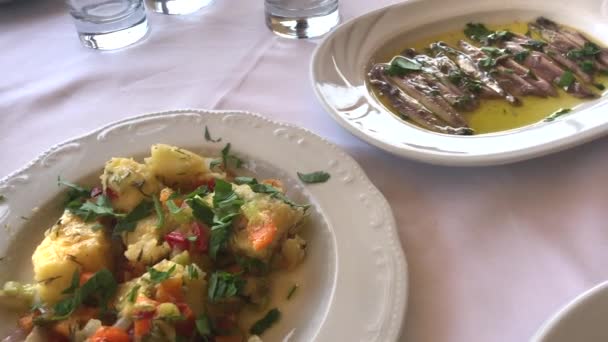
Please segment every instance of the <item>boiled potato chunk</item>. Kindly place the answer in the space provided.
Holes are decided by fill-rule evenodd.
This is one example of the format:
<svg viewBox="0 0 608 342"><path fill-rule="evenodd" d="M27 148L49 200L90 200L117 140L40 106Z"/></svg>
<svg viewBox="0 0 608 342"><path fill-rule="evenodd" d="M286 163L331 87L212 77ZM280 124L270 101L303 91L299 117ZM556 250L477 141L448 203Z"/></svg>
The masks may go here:
<svg viewBox="0 0 608 342"><path fill-rule="evenodd" d="M112 204L115 209L125 212L129 212L139 204L145 197L150 196L156 193L160 190L160 185L153 173L149 170L147 166L139 163L129 158L112 158L106 164L101 179L104 191L107 193L109 188L117 196L111 196Z"/></svg>
<svg viewBox="0 0 608 342"><path fill-rule="evenodd" d="M246 225L243 227L237 225L231 243L231 247L236 253L245 255L251 258L259 259L263 261L268 261L281 242L286 238L290 230L302 221L304 214L304 209L297 207L293 207L281 200L272 197L267 194L253 193L248 185L234 186L234 190L246 203L241 208L243 214L246 219Z"/></svg>
<svg viewBox="0 0 608 342"><path fill-rule="evenodd" d="M103 229L93 229L95 222L86 223L81 219L66 210L63 215L54 226L45 232L45 237L32 256L32 260L34 268L34 278L37 283L37 292L43 302L54 303L62 298L61 292L70 286L73 274L77 270L84 272L96 272L104 268L110 269L112 265L111 241L104 233Z"/></svg>
<svg viewBox="0 0 608 342"><path fill-rule="evenodd" d="M151 147L151 157L146 159L146 163L152 172L165 184L173 188L189 188L194 186L199 181L210 178L209 170L205 161L202 157L192 152L176 147L163 144L156 144Z"/></svg>
<svg viewBox="0 0 608 342"><path fill-rule="evenodd" d="M165 230L157 228L157 219L156 215L152 215L137 222L134 232L126 232L122 233L122 239L127 248L124 254L129 261L146 265L152 265L169 254L171 249L167 242L164 242L162 238Z"/></svg>

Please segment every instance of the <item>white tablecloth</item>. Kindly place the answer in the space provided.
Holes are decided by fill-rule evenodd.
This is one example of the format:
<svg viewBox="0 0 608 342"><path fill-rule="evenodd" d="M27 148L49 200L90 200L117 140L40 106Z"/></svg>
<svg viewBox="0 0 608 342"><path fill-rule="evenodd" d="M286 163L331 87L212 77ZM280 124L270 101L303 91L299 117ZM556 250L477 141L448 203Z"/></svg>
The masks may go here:
<svg viewBox="0 0 608 342"><path fill-rule="evenodd" d="M263 0L217 0L213 6L189 16L166 16L150 13L151 33L145 41L121 51L101 53L81 47L61 0L16 0L15 4L0 6L0 178L7 175L52 145L115 120L142 113L182 108L241 109L263 113L272 118L301 125L340 145L358 161L391 204L399 226L399 234L408 259L410 275L410 294L402 341L522 341L528 339L548 316L570 299L608 276L608 139L602 139L557 155L507 166L483 168L453 168L429 166L397 158L360 141L339 127L321 108L308 82L309 58L318 41L294 41L276 37L264 27ZM392 1L342 0L342 15L346 19L387 4Z"/></svg>

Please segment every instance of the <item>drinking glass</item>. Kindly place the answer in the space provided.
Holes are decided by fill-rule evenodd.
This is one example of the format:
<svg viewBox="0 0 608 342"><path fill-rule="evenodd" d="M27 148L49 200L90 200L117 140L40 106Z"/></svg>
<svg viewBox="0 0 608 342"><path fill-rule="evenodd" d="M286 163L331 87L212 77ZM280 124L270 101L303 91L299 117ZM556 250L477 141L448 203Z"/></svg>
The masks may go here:
<svg viewBox="0 0 608 342"><path fill-rule="evenodd" d="M148 25L145 12L145 6L143 0L67 0L71 16L73 17L80 41L86 47L103 50L118 49L132 44L138 41L145 36L148 31Z"/></svg>
<svg viewBox="0 0 608 342"><path fill-rule="evenodd" d="M338 0L265 0L265 13L267 26L275 33L281 36L292 38L310 38L320 36L326 33L339 23Z"/></svg>
<svg viewBox="0 0 608 342"><path fill-rule="evenodd" d="M150 7L156 12L166 14L189 14L209 5L214 1L212 0L151 0Z"/></svg>

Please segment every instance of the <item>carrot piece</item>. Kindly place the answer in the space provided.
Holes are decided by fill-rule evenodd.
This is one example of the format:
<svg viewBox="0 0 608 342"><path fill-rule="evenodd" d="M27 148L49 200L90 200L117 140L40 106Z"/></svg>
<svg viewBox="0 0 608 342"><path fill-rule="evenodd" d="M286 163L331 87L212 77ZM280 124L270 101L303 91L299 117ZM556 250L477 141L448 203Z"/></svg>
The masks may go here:
<svg viewBox="0 0 608 342"><path fill-rule="evenodd" d="M115 327L101 326L95 333L91 338L90 336L89 342L129 342L129 335L123 330Z"/></svg>
<svg viewBox="0 0 608 342"><path fill-rule="evenodd" d="M162 203L166 202L173 193L173 190L169 188L163 188L160 193L159 198Z"/></svg>
<svg viewBox="0 0 608 342"><path fill-rule="evenodd" d="M20 318L19 318L18 322L18 326L24 331L29 334L32 331L33 327L33 321L34 315L35 314L31 313L27 315Z"/></svg>
<svg viewBox="0 0 608 342"><path fill-rule="evenodd" d="M150 318L146 318L144 319L135 320L134 323L134 335L136 338L140 338L146 335L151 331L152 327L152 319Z"/></svg>
<svg viewBox="0 0 608 342"><path fill-rule="evenodd" d="M249 239L253 246L254 250L258 251L265 248L270 245L276 236L278 230L275 224L271 221L265 221L261 225L249 226L247 227Z"/></svg>
<svg viewBox="0 0 608 342"><path fill-rule="evenodd" d="M156 296L156 300L160 302L171 302L171 303L183 301L182 284L182 278L170 278L160 283L157 289Z"/></svg>

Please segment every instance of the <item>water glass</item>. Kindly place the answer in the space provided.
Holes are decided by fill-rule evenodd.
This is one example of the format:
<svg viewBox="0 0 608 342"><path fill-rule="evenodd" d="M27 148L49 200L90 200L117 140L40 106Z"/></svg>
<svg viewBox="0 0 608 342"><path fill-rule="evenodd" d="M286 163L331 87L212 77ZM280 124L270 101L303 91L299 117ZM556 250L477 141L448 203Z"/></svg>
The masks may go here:
<svg viewBox="0 0 608 342"><path fill-rule="evenodd" d="M326 33L339 23L338 0L265 0L265 13L267 26L275 33L281 36L292 38L310 38L320 36Z"/></svg>
<svg viewBox="0 0 608 342"><path fill-rule="evenodd" d="M176 15L183 14L189 14L209 5L214 1L212 0L151 0L150 6L152 10L159 13Z"/></svg>
<svg viewBox="0 0 608 342"><path fill-rule="evenodd" d="M144 0L67 0L71 16L73 17L80 41L86 47L103 50L118 49L132 44L138 41L145 36L148 31L148 25L145 12Z"/></svg>

